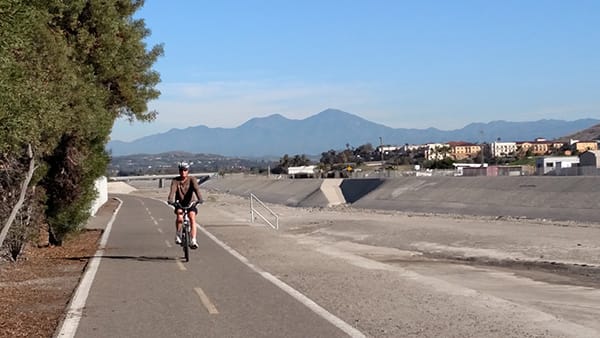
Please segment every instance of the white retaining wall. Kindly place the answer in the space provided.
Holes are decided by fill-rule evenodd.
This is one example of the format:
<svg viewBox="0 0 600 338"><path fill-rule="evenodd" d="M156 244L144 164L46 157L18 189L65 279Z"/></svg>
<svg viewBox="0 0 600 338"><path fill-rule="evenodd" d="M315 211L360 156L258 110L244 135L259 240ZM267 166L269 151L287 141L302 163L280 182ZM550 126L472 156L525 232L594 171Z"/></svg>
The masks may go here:
<svg viewBox="0 0 600 338"><path fill-rule="evenodd" d="M93 202L90 211L91 215L94 216L98 210L102 205L108 201L108 184L107 179L104 175L95 181L95 188L98 194L97 198Z"/></svg>

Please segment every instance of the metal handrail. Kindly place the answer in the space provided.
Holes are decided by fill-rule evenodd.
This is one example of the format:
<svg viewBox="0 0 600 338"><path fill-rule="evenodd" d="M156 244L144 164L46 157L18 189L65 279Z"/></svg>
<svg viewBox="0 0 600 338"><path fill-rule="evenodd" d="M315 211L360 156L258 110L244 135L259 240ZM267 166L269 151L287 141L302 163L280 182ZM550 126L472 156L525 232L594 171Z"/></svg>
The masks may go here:
<svg viewBox="0 0 600 338"><path fill-rule="evenodd" d="M254 223L255 217L256 219L255 214L259 216L268 224L277 231L279 228L279 216L269 208L257 197L252 193L250 193L250 198L251 218L251 223ZM254 204L254 200L255 200L273 216L275 217L275 225L274 225L265 217L257 210L255 209Z"/></svg>

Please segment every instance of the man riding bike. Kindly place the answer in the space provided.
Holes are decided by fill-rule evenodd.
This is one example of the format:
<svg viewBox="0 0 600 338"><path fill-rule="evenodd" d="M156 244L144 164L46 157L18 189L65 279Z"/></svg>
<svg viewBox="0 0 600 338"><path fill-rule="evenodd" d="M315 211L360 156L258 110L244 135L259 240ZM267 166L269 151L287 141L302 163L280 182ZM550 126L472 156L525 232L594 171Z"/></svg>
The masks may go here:
<svg viewBox="0 0 600 338"><path fill-rule="evenodd" d="M189 164L186 162L178 162L179 176L172 179L168 201L171 205L175 201L179 201L180 204L184 206L189 206L193 202L197 200L201 203L203 201L198 182L196 178L192 176L189 176ZM191 235L192 237L190 245L191 249L197 249L198 247L196 236L195 218L198 210L194 207L188 212L191 226ZM176 219L176 236L175 240L176 244L181 244L181 235L183 219L183 209L175 209Z"/></svg>

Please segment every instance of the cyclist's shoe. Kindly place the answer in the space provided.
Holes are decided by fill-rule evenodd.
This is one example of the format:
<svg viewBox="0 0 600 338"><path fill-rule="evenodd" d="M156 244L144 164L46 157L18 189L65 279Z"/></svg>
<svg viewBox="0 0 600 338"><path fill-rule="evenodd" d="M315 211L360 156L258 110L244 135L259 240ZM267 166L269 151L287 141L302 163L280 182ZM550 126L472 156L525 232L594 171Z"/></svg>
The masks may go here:
<svg viewBox="0 0 600 338"><path fill-rule="evenodd" d="M197 249L198 247L198 242L197 244L196 238L192 238L190 245L191 248L193 249Z"/></svg>
<svg viewBox="0 0 600 338"><path fill-rule="evenodd" d="M179 234L176 234L175 240L175 244L181 245L180 244L182 243L181 238Z"/></svg>

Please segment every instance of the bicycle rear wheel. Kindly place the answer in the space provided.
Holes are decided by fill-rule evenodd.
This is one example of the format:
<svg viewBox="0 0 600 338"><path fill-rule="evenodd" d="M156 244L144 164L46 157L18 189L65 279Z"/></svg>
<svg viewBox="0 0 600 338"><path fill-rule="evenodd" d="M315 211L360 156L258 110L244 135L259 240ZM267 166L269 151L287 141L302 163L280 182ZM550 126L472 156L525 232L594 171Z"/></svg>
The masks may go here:
<svg viewBox="0 0 600 338"><path fill-rule="evenodd" d="M190 242L189 233L189 226L186 224L184 224L184 228L182 234L182 244L184 255L185 261L189 263L189 240Z"/></svg>

